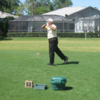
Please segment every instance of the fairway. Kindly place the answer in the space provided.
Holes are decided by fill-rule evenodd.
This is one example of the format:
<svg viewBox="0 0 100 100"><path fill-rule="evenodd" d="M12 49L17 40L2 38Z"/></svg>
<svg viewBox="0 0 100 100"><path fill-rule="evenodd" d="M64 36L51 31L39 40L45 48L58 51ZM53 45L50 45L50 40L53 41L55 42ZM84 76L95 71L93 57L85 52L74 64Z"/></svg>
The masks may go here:
<svg viewBox="0 0 100 100"><path fill-rule="evenodd" d="M63 64L63 61L56 55L55 54L55 59L54 66L46 66L49 61L48 41L47 38L41 37L26 37L24 38L14 38L0 39L0 100L99 100L100 96L100 77L99 79L100 73L100 38L87 38L86 40L83 38L57 38L59 39L59 43L58 45L65 55L69 57L69 59L68 64ZM50 82L52 76L53 77L55 76L61 76L66 77L67 81L66 86L66 90L62 91L56 91L52 90L52 86ZM25 88L25 80L28 80L33 81L33 84L47 84L48 89L46 90L34 90L34 88ZM40 55L35 54L40 52Z"/></svg>

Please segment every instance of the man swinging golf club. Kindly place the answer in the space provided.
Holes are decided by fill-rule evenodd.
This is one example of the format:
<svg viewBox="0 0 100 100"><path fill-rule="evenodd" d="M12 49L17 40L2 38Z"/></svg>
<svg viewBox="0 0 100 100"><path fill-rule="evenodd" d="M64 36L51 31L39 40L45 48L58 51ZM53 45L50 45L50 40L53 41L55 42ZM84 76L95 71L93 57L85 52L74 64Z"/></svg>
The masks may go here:
<svg viewBox="0 0 100 100"><path fill-rule="evenodd" d="M47 30L47 35L49 43L49 54L50 62L46 65L53 65L54 63L54 54L55 56L54 52L56 52L57 55L63 60L64 60L65 65L66 64L68 60L68 57L65 56L58 47L58 42L57 33L57 29L56 25L53 24L53 18L52 20L51 18L47 20L46 24L42 25L42 28Z"/></svg>

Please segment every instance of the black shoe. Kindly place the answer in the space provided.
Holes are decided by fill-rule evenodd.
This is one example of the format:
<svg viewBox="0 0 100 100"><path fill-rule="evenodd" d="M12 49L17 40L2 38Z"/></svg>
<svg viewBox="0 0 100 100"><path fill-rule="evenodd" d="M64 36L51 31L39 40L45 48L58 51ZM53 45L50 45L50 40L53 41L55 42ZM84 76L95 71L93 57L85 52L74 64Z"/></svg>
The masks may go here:
<svg viewBox="0 0 100 100"><path fill-rule="evenodd" d="M67 64L68 60L68 58L67 56L64 60L64 64Z"/></svg>
<svg viewBox="0 0 100 100"><path fill-rule="evenodd" d="M53 66L53 64L49 63L46 65Z"/></svg>

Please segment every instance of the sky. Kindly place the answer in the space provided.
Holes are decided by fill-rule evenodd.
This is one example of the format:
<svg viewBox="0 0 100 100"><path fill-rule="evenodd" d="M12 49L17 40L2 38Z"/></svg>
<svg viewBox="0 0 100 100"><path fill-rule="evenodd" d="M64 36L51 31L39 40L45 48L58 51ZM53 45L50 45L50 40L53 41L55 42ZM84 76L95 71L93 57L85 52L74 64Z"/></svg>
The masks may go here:
<svg viewBox="0 0 100 100"><path fill-rule="evenodd" d="M71 0L73 4L72 8L73 7L89 7L90 6L98 8L100 11L100 0ZM23 2L26 0L19 0ZM52 1L53 0L51 0L51 1Z"/></svg>

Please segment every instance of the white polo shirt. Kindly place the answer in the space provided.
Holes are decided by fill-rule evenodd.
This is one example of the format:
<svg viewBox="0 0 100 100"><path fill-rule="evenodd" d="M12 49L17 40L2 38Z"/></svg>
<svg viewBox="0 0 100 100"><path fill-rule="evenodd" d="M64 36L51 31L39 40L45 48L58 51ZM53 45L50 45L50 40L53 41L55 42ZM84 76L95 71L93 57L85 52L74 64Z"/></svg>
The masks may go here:
<svg viewBox="0 0 100 100"><path fill-rule="evenodd" d="M50 27L46 26L47 31L47 35L48 39L55 37L57 37L57 30L56 25L52 24L51 26L55 27L56 29L54 32Z"/></svg>

